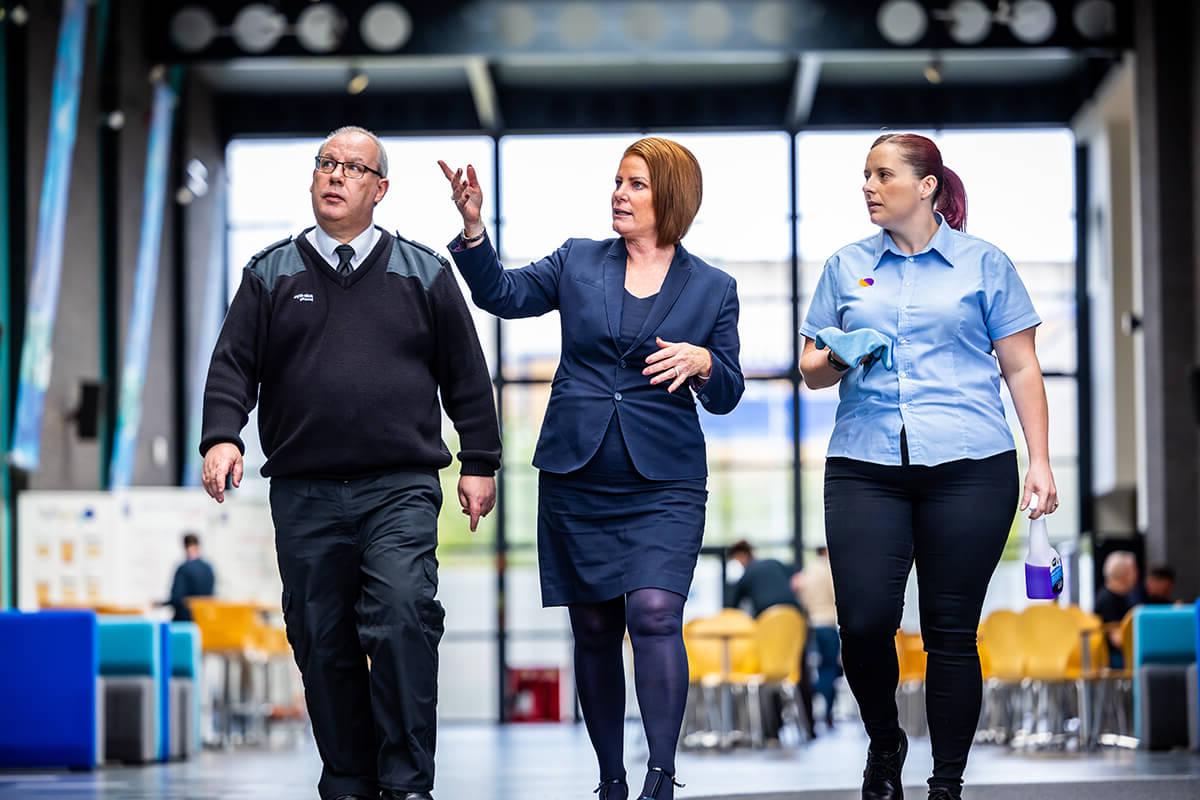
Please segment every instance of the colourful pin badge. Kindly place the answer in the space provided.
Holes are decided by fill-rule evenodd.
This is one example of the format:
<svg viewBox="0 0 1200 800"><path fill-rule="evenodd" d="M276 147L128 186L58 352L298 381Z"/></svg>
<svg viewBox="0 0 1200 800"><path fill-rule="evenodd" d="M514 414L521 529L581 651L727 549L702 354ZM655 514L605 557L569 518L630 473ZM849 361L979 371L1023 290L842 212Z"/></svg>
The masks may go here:
<svg viewBox="0 0 1200 800"><path fill-rule="evenodd" d="M873 286L874 282L874 279L869 277L860 279L859 284L860 286L867 287Z"/></svg>

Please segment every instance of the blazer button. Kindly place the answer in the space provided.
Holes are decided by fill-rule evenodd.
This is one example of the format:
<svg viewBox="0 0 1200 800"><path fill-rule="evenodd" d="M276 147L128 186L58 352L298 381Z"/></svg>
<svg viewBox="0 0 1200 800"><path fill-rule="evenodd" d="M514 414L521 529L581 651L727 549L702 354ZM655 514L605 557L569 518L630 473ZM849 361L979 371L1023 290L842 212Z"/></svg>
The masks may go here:
<svg viewBox="0 0 1200 800"><path fill-rule="evenodd" d="M627 367L626 361L622 359L622 360L619 361L619 367L623 369Z"/></svg>
<svg viewBox="0 0 1200 800"><path fill-rule="evenodd" d="M614 394L614 398L617 402L622 400L622 395L619 391Z"/></svg>

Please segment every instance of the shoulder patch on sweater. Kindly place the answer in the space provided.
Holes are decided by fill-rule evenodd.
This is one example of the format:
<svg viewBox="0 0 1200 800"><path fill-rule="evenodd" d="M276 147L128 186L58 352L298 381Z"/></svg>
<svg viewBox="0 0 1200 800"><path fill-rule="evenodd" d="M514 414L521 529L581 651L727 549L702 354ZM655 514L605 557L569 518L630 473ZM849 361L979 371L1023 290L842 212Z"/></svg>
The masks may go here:
<svg viewBox="0 0 1200 800"><path fill-rule="evenodd" d="M428 246L409 240L397 233L387 267L387 272L397 274L404 277L416 277L420 279L423 287L428 290L439 272L443 269L448 269L449 265L445 258Z"/></svg>
<svg viewBox="0 0 1200 800"><path fill-rule="evenodd" d="M305 267L299 251L292 238L290 237L265 248L252 258L248 267L263 280L269 293L273 291L278 280L304 271Z"/></svg>

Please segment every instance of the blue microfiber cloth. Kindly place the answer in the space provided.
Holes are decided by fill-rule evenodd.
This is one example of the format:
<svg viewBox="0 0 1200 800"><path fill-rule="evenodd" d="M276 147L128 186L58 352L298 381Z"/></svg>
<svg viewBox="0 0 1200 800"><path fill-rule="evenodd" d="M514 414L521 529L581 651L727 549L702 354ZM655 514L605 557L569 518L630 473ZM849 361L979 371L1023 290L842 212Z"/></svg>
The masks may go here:
<svg viewBox="0 0 1200 800"><path fill-rule="evenodd" d="M842 362L854 367L862 363L865 375L877 361L882 361L886 369L893 370L893 343L890 338L871 328L864 328L848 332L844 332L836 327L830 326L819 331L815 340L815 346L819 349L829 348Z"/></svg>

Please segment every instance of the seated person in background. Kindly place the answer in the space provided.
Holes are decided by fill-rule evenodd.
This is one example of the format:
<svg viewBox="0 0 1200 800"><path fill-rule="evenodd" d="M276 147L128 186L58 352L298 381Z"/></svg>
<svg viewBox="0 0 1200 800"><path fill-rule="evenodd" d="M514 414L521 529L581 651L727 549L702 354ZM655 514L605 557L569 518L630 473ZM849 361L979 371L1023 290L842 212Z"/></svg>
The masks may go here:
<svg viewBox="0 0 1200 800"><path fill-rule="evenodd" d="M790 585L794 570L775 559L755 559L751 545L745 540L740 540L728 549L729 557L742 565L744 571L740 579L726 589L726 608L738 608L744 601L749 600L752 615L756 617L772 605L785 604L800 607Z"/></svg>
<svg viewBox="0 0 1200 800"><path fill-rule="evenodd" d="M1145 584L1145 603L1149 605L1170 605L1176 602L1174 591L1176 575L1174 569L1166 565L1159 565L1149 569Z"/></svg>
<svg viewBox="0 0 1200 800"><path fill-rule="evenodd" d="M201 556L199 537L190 531L182 538L187 559L176 569L168 603L174 610L174 621L191 621L192 617L185 598L200 596L214 596L215 576L213 568Z"/></svg>
<svg viewBox="0 0 1200 800"><path fill-rule="evenodd" d="M1134 595L1138 585L1138 568L1134 555L1127 551L1113 551L1106 557L1103 568L1104 587L1097 593L1095 601L1095 612L1109 628L1108 633L1110 657L1110 668L1119 669L1124 667L1119 626L1114 623L1119 623L1136 603Z"/></svg>

